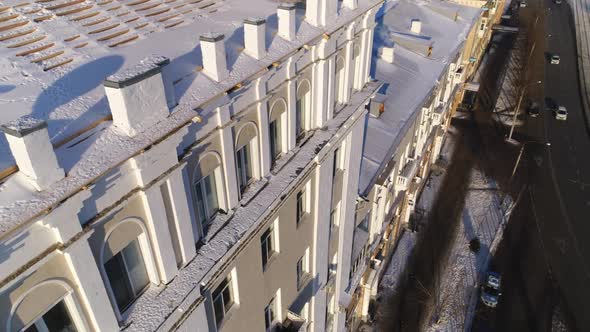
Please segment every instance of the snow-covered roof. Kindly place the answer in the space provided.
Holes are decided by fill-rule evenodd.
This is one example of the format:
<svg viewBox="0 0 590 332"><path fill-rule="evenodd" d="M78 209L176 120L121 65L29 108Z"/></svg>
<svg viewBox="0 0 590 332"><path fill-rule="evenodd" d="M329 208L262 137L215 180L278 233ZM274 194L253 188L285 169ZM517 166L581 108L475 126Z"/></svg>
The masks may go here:
<svg viewBox="0 0 590 332"><path fill-rule="evenodd" d="M369 117L367 125L366 139L360 175L359 193L364 196L393 155L402 138L422 107L430 96L444 70L456 56L470 29L482 9L467 7L441 0L423 1L397 0L387 2L381 12L375 32L374 47L376 53L380 47L395 47L395 57L393 65L379 58L373 60L372 75L384 84L382 93L386 96L384 104L385 110L379 118ZM411 19L421 21L421 31L418 35L410 31ZM428 57L427 52L432 45L432 54Z"/></svg>
<svg viewBox="0 0 590 332"><path fill-rule="evenodd" d="M277 36L278 24L276 13L279 2L275 0L155 0L124 2L120 0L89 1L72 4L56 0L18 6L16 0L9 0L0 5L0 21L11 15L15 17L0 23L0 125L28 114L46 121L50 137L56 148L57 160L68 176L39 193L18 174L7 178L0 186L0 236L23 222L31 220L45 210L54 206L159 139L187 124L198 115L198 107L219 96L247 78L260 72L305 44L322 37L323 32L331 32L370 7L375 6L378 1L363 2L356 11L344 10L324 28L317 28L303 21L304 9L298 8L296 12L298 23L296 39L289 41ZM170 59L170 64L166 66L168 76L173 83L178 104L167 119L156 124L148 130L130 138L108 122L102 122L111 115L103 85L104 79L134 66L148 55L163 56ZM80 16L73 17L61 12L67 7L78 8L78 4L92 7L101 13L93 18L104 17L118 22L126 15L142 16L137 21L148 23L149 30L135 26L138 37L126 43L110 44L102 32L91 33L90 27L102 26L103 22L96 23ZM216 82L202 72L202 60L198 37L208 32L224 33L229 75L224 81ZM46 41L64 48L73 60L50 70L32 54L22 55L21 44L26 42L15 35L28 33L23 29L30 27ZM243 51L243 20L249 17L266 17L267 56L257 61ZM183 22L171 27L157 20L162 14L154 14L151 9L132 7L139 2L163 9L173 6L192 9L181 15ZM0 172L14 162L4 136L0 134ZM35 20L35 13L46 13L51 17ZM118 11L124 8L130 9L130 15ZM15 18L21 23L8 27ZM62 144L73 137L78 137L67 144ZM37 47L28 51L38 52Z"/></svg>
<svg viewBox="0 0 590 332"><path fill-rule="evenodd" d="M104 94L102 83L105 78L129 66L133 66L146 56L153 53L171 58L175 81L188 75L201 65L198 35L212 31L229 35L242 25L244 19L251 16L270 16L276 12L277 2L273 0L157 0L124 1L120 0L55 0L32 2L23 6L20 0L6 0L0 7L0 122L5 123L28 114L47 120L49 133L54 144L71 136L87 126L109 115L109 110ZM4 137L0 134L0 170L14 163ZM235 44L241 37L236 35L232 40Z"/></svg>

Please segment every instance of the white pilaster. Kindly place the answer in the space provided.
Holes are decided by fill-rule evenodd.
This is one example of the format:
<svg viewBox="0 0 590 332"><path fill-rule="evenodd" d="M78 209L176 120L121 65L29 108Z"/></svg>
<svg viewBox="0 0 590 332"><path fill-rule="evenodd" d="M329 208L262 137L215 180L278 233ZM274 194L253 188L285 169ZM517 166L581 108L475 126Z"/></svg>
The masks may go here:
<svg viewBox="0 0 590 332"><path fill-rule="evenodd" d="M260 154L259 158L261 163L260 167L261 173L261 177L267 176L270 172L271 165L270 150L269 122L268 115L268 107L266 101L258 103L257 112L260 138L258 141ZM257 100L262 100L266 98L267 90L264 77L257 79L255 84L256 88Z"/></svg>
<svg viewBox="0 0 590 332"><path fill-rule="evenodd" d="M225 184L225 190L228 206L228 210L236 207L239 201L238 187L236 169L234 143L232 129L230 126L225 126L220 130L221 146L222 159L223 167L222 171ZM217 109L218 117L218 122L220 126L229 122L230 117L229 108L226 104Z"/></svg>
<svg viewBox="0 0 590 332"><path fill-rule="evenodd" d="M179 244L184 263L190 262L196 253L195 243L197 239L193 236L194 232L190 214L188 202L189 202L183 179L183 169L186 167L179 167L171 173L168 179L169 195L171 200L171 204L174 212L174 218L177 224Z"/></svg>
<svg viewBox="0 0 590 332"><path fill-rule="evenodd" d="M338 269L336 279L336 301L340 306L342 295L349 283L349 278L353 237L355 226L355 217L356 199L358 191L359 177L354 175L359 174L362 155L362 149L365 125L364 116L367 116L365 111L363 119L359 119L351 128L349 136L346 140L347 151L346 152L346 173L343 178L343 192L345 194L341 203L341 221L339 229ZM345 312L339 311L335 318L336 327L336 331L344 330Z"/></svg>
<svg viewBox="0 0 590 332"><path fill-rule="evenodd" d="M296 101L297 97L296 92L296 87L297 85L295 80L290 80L287 84L287 98L288 108L287 112L289 129L288 132L288 149L289 151L296 146Z"/></svg>
<svg viewBox="0 0 590 332"><path fill-rule="evenodd" d="M63 255L69 266L80 294L79 300L86 309L88 321L94 331L118 331L120 328L114 311L105 289L104 283L93 255L87 240L88 235L79 239L67 247Z"/></svg>
<svg viewBox="0 0 590 332"><path fill-rule="evenodd" d="M343 0L343 7L350 9L356 9L358 6L358 0Z"/></svg>
<svg viewBox="0 0 590 332"><path fill-rule="evenodd" d="M326 286L328 274L328 267L330 263L329 250L330 216L331 210L324 208L325 204L329 204L331 200L332 190L332 181L333 177L332 172L333 154L331 154L316 168L315 179L316 186L315 190L318 198L314 203L314 209L315 213L314 220L314 237L313 248L314 256L312 260L312 272L317 281L314 285L314 290L312 319L315 331L325 331L325 318L327 302L325 286Z"/></svg>
<svg viewBox="0 0 590 332"><path fill-rule="evenodd" d="M168 225L168 221L164 204L159 185L155 185L140 193L142 198L148 219L146 223L154 254L161 281L167 283L171 281L178 271L174 249Z"/></svg>

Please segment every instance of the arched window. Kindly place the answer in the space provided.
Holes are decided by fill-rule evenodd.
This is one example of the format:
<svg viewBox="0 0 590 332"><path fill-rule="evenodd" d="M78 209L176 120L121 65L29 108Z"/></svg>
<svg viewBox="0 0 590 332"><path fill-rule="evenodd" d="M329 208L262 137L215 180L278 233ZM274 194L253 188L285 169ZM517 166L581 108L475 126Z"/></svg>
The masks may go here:
<svg viewBox="0 0 590 332"><path fill-rule="evenodd" d="M286 112L287 106L286 102L282 97L271 104L269 116L269 131L271 162L273 166L280 156L284 151L283 138L286 138L286 131L287 127L284 120L286 120Z"/></svg>
<svg viewBox="0 0 590 332"><path fill-rule="evenodd" d="M343 57L337 55L336 59L335 80L335 102L339 104L344 103L345 91L346 91L345 72L344 73L345 63Z"/></svg>
<svg viewBox="0 0 590 332"><path fill-rule="evenodd" d="M141 220L134 218L130 218L120 222L108 235L102 249L101 256L101 260L104 274L109 283L110 289L107 288L120 313L124 312L142 293L149 285L150 281L145 257L150 255L148 242L144 225ZM151 262L151 256L149 256L147 261Z"/></svg>
<svg viewBox="0 0 590 332"><path fill-rule="evenodd" d="M304 135L306 130L308 130L310 126L311 108L311 86L309 80L305 79L299 83L297 90L296 111L296 136L298 142Z"/></svg>
<svg viewBox="0 0 590 332"><path fill-rule="evenodd" d="M193 190L195 201L196 214L198 221L204 228L213 220L216 215L224 206L223 186L221 172L221 159L217 153L213 152L209 152L200 158L199 162L193 173Z"/></svg>
<svg viewBox="0 0 590 332"><path fill-rule="evenodd" d="M258 167L258 151L256 142L257 136L257 127L253 122L249 122L241 127L238 132L236 142L236 167L238 184L241 193L243 193L247 187L257 175Z"/></svg>
<svg viewBox="0 0 590 332"><path fill-rule="evenodd" d="M43 331L79 331L85 329L85 323L79 314L73 294L73 290L65 281L57 279L51 279L42 282L29 289L26 293L16 300L7 323L6 330L11 332L16 331L24 331L28 332Z"/></svg>

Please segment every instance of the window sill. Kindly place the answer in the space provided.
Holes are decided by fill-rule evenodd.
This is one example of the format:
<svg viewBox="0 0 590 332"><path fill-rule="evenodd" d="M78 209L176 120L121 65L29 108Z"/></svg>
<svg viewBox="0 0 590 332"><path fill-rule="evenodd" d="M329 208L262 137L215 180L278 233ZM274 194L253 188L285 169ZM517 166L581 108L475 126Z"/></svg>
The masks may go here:
<svg viewBox="0 0 590 332"><path fill-rule="evenodd" d="M274 251L263 267L263 273L267 271L272 264L276 259L278 255L278 252Z"/></svg>
<svg viewBox="0 0 590 332"><path fill-rule="evenodd" d="M311 277L311 273L307 272L306 272L303 277L300 281L297 286L297 291L300 291L305 288L305 287L309 282L312 278Z"/></svg>
<svg viewBox="0 0 590 332"><path fill-rule="evenodd" d="M286 153L281 154L279 158L275 161L271 170L271 174L275 175L286 165L287 165L290 160L296 155L300 148L296 147L290 151Z"/></svg>
<svg viewBox="0 0 590 332"><path fill-rule="evenodd" d="M240 204L241 206L245 206L248 205L251 200L255 198L260 191L268 184L268 179L264 178L261 179L250 184L244 191L241 195Z"/></svg>
<svg viewBox="0 0 590 332"><path fill-rule="evenodd" d="M298 137L296 139L296 146L299 147L303 146L313 135L314 131L312 130L308 130L303 133Z"/></svg>
<svg viewBox="0 0 590 332"><path fill-rule="evenodd" d="M210 222L203 226L203 233L200 239L203 243L206 243L214 237L233 217L233 209L227 212L220 210L213 219L210 220Z"/></svg>

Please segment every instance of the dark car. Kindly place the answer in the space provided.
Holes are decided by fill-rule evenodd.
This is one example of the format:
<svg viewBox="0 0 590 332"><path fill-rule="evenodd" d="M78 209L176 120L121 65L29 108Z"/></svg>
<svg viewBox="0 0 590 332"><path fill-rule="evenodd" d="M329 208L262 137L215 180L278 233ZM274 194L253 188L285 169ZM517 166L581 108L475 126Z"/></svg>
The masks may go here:
<svg viewBox="0 0 590 332"><path fill-rule="evenodd" d="M545 109L548 111L552 112L557 110L558 106L557 102L553 99L549 97L546 97L545 100Z"/></svg>

